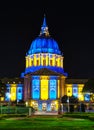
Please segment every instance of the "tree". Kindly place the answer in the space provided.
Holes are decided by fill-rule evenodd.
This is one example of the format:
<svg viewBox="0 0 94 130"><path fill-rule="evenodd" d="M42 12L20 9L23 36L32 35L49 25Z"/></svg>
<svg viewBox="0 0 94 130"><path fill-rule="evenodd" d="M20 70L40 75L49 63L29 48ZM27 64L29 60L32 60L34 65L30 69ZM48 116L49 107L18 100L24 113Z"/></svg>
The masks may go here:
<svg viewBox="0 0 94 130"><path fill-rule="evenodd" d="M78 98L74 97L76 96L72 96L68 97L67 95L64 95L61 99L61 103L68 103L68 99L69 99L69 103L68 108L70 112L74 112L74 104L77 104L78 102Z"/></svg>
<svg viewBox="0 0 94 130"><path fill-rule="evenodd" d="M83 88L82 92L87 93L94 93L94 78L90 79L88 79L88 80L85 84Z"/></svg>
<svg viewBox="0 0 94 130"><path fill-rule="evenodd" d="M3 97L5 97L6 88L6 84L2 83L1 79L0 82L0 103L1 109L0 110L2 114L2 110L1 99Z"/></svg>
<svg viewBox="0 0 94 130"><path fill-rule="evenodd" d="M72 96L69 97L69 103L78 103L78 98L72 95ZM61 103L67 103L68 99L68 97L69 96L65 95L61 98Z"/></svg>
<svg viewBox="0 0 94 130"><path fill-rule="evenodd" d="M6 84L4 83L2 83L1 79L0 82L0 98L3 97L5 97L6 89Z"/></svg>
<svg viewBox="0 0 94 130"><path fill-rule="evenodd" d="M82 91L85 95L86 94L88 93L89 94L91 99L94 100L94 78L90 79L88 79L88 80L85 84Z"/></svg>

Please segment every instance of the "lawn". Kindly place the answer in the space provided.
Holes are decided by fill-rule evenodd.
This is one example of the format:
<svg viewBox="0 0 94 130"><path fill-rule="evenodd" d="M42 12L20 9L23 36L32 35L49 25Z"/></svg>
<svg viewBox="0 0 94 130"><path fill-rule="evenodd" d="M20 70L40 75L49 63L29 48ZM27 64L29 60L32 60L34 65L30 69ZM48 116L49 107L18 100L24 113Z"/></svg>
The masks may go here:
<svg viewBox="0 0 94 130"><path fill-rule="evenodd" d="M20 128L20 130L24 128L24 129L29 130L29 129L32 130L87 130L91 129L89 130L94 130L94 122L87 119L81 119L71 118L65 117L61 118L57 117L51 117L39 116L39 117L23 118L24 119L16 118L9 118L0 120L0 130L4 128L5 129L11 129L15 130L16 128Z"/></svg>

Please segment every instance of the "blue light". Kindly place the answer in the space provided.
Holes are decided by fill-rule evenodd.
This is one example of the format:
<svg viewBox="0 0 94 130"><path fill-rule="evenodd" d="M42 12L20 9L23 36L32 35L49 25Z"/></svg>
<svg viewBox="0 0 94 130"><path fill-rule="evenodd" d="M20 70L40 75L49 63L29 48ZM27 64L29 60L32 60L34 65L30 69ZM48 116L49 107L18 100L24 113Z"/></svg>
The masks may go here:
<svg viewBox="0 0 94 130"><path fill-rule="evenodd" d="M84 98L86 102L87 100L87 102L90 101L90 95L89 94L85 94Z"/></svg>
<svg viewBox="0 0 94 130"><path fill-rule="evenodd" d="M9 101L10 99L10 84L6 84L7 88L5 95L5 101Z"/></svg>
<svg viewBox="0 0 94 130"><path fill-rule="evenodd" d="M50 37L49 38L47 37L48 38L44 37L39 37L35 39L32 43L28 52L29 55L39 53L48 53L57 54L61 54L61 50L60 52L58 45L56 41Z"/></svg>
<svg viewBox="0 0 94 130"><path fill-rule="evenodd" d="M47 27L46 20L45 14L44 16L43 23L42 27Z"/></svg>
<svg viewBox="0 0 94 130"><path fill-rule="evenodd" d="M38 79L33 79L32 82L32 98L35 99L39 99L40 93L40 80ZM36 77L37 77L37 76L36 75Z"/></svg>
<svg viewBox="0 0 94 130"><path fill-rule="evenodd" d="M29 67L25 69L25 74L32 73L39 70L43 68L46 68L53 71L64 75L64 76L68 76L68 74L64 72L64 69L59 67L51 66L31 66L33 67Z"/></svg>
<svg viewBox="0 0 94 130"><path fill-rule="evenodd" d="M78 89L77 84L73 84L73 96L78 97Z"/></svg>
<svg viewBox="0 0 94 130"><path fill-rule="evenodd" d="M20 100L22 100L23 96L23 85L22 84L18 84L17 89L17 98L18 102Z"/></svg>
<svg viewBox="0 0 94 130"><path fill-rule="evenodd" d="M56 99L56 88L57 84L56 86L56 80L50 80L49 83L50 87L49 85L50 91L49 95L50 93L50 99Z"/></svg>

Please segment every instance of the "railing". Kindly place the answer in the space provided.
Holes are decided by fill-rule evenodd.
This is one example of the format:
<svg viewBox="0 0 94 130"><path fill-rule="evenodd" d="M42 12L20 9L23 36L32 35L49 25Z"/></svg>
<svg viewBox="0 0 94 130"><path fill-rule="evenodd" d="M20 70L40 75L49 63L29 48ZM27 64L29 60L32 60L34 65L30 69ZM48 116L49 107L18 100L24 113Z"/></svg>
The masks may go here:
<svg viewBox="0 0 94 130"><path fill-rule="evenodd" d="M0 113L3 114L24 114L28 115L29 113L29 111L31 111L31 113L34 113L34 110L31 108L27 107L23 108L25 107L2 107L2 109L0 109ZM30 110L30 109L31 109L32 110Z"/></svg>

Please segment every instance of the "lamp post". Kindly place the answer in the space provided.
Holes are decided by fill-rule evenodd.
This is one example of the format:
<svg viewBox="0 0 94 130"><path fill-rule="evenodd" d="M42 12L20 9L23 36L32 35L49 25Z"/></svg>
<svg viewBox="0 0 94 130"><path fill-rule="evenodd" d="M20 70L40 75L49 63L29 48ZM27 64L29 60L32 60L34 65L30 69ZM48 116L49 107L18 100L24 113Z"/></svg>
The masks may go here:
<svg viewBox="0 0 94 130"><path fill-rule="evenodd" d="M8 94L9 98L8 109L9 112L10 110L9 109L11 100L10 97L11 99L11 94L9 92L9 96Z"/></svg>
<svg viewBox="0 0 94 130"><path fill-rule="evenodd" d="M1 97L0 98L0 105L1 115L2 113L2 108Z"/></svg>
<svg viewBox="0 0 94 130"><path fill-rule="evenodd" d="M69 99L69 95L67 100L68 106L68 112L70 112L70 106Z"/></svg>
<svg viewBox="0 0 94 130"><path fill-rule="evenodd" d="M94 93L90 92L83 92L84 96L85 99L85 93L86 94L90 95L89 96L89 101L88 99L89 107L90 109L91 101L91 95ZM86 101L87 100L85 100L85 101Z"/></svg>
<svg viewBox="0 0 94 130"><path fill-rule="evenodd" d="M81 112L82 111L81 106L81 102L80 97L81 99L81 94L79 94L78 97L80 102L79 111Z"/></svg>

